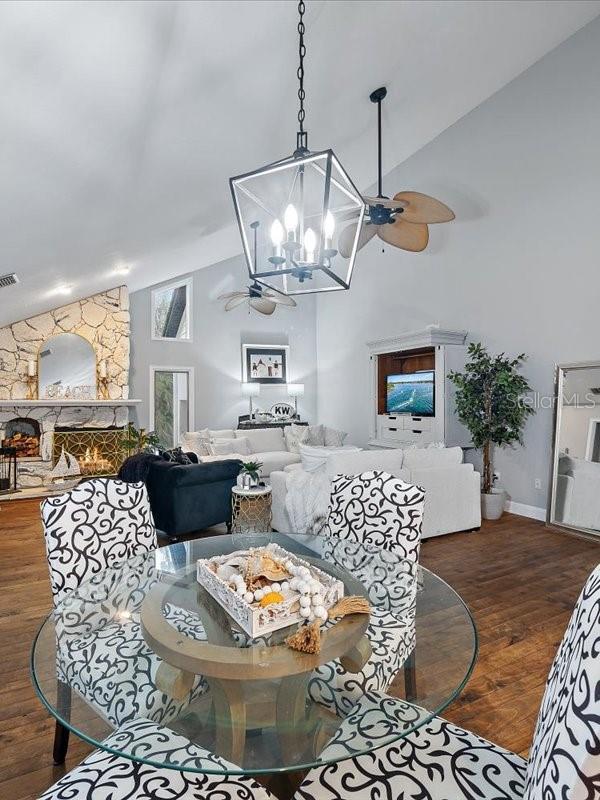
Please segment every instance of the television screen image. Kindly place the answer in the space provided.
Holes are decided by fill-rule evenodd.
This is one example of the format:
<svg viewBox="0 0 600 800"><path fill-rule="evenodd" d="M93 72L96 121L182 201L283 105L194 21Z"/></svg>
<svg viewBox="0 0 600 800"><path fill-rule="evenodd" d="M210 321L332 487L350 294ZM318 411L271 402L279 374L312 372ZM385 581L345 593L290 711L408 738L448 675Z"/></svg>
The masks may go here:
<svg viewBox="0 0 600 800"><path fill-rule="evenodd" d="M392 375L387 375L387 413L404 413L419 416L434 416L435 371L425 371L419 373Z"/></svg>

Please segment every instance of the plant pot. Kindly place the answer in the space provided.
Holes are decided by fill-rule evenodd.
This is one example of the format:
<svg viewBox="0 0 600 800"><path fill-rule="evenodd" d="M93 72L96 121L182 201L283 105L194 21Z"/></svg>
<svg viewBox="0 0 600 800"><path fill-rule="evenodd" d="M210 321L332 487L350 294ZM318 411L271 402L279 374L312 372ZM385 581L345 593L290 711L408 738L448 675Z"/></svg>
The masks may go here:
<svg viewBox="0 0 600 800"><path fill-rule="evenodd" d="M498 520L502 515L506 498L506 495L504 491L498 491L487 494L483 493L481 495L481 511L483 519L492 520Z"/></svg>

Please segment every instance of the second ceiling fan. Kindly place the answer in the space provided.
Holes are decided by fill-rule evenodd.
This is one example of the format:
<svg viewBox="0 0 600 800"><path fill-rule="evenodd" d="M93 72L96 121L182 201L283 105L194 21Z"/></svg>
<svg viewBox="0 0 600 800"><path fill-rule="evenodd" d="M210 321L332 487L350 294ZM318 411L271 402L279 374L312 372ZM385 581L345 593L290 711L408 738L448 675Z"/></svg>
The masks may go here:
<svg viewBox="0 0 600 800"><path fill-rule="evenodd" d="M377 197L363 196L367 209L363 226L358 242L358 249L362 248L376 235L385 242L398 248L413 252L420 252L426 248L429 238L428 224L450 222L455 216L452 210L442 202L423 193L412 191L400 191L391 199L382 194L382 139L381 104L387 93L386 87L381 87L370 94L370 100L378 105L378 193ZM342 256L349 257L358 223L351 223L340 235L338 249Z"/></svg>

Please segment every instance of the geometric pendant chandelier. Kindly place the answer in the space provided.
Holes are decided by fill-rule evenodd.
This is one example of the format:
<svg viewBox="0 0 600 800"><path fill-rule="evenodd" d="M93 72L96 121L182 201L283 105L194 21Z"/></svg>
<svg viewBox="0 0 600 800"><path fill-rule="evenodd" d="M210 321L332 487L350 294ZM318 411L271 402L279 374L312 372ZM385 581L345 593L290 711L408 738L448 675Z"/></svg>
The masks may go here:
<svg viewBox="0 0 600 800"><path fill-rule="evenodd" d="M291 295L349 289L365 210L364 201L331 148L314 153L308 150L308 137L304 127L304 59L305 53L303 16L305 8L303 0L298 5L299 65L298 70L299 126L295 150L291 156L230 179L230 186L250 279L286 295ZM340 224L350 219L357 224L355 234L349 242L346 236L341 253L338 244L339 233L347 226Z"/></svg>

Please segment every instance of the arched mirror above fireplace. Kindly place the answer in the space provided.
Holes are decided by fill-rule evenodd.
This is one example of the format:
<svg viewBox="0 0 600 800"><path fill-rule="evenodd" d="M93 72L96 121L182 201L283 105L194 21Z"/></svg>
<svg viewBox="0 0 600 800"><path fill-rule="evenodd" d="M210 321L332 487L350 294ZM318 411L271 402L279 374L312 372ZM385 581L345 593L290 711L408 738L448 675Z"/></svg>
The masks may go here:
<svg viewBox="0 0 600 800"><path fill-rule="evenodd" d="M39 398L74 399L96 399L97 395L96 378L96 354L90 342L75 333L64 333L51 337L40 347L38 371L39 381Z"/></svg>

